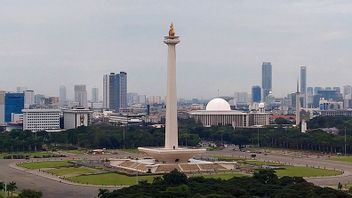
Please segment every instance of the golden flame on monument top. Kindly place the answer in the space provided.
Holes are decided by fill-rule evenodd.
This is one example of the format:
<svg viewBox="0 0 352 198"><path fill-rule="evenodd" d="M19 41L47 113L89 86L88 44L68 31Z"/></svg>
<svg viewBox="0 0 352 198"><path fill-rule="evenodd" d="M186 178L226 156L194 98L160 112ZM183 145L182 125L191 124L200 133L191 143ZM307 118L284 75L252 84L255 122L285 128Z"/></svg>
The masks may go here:
<svg viewBox="0 0 352 198"><path fill-rule="evenodd" d="M174 26L172 22L170 25L169 31L169 35L170 37L174 37L175 35Z"/></svg>

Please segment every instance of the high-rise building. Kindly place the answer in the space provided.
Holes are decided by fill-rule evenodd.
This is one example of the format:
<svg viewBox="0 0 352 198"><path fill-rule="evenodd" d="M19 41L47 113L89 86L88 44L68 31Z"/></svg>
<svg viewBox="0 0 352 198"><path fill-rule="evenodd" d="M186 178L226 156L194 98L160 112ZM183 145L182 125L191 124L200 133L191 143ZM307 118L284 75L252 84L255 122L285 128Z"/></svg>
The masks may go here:
<svg viewBox="0 0 352 198"><path fill-rule="evenodd" d="M59 89L59 105L62 107L66 105L67 105L67 91L65 86L61 85Z"/></svg>
<svg viewBox="0 0 352 198"><path fill-rule="evenodd" d="M38 94L34 95L34 103L38 105L41 105L45 103L45 96L41 94Z"/></svg>
<svg viewBox="0 0 352 198"><path fill-rule="evenodd" d="M261 87L259 86L252 86L252 93L251 91L252 95L252 102L256 102L257 103L261 102Z"/></svg>
<svg viewBox="0 0 352 198"><path fill-rule="evenodd" d="M98 102L99 102L99 89L97 88L92 88L92 93L91 102L95 103Z"/></svg>
<svg viewBox="0 0 352 198"><path fill-rule="evenodd" d="M24 93L24 108L27 109L32 105L34 104L34 91L32 90L26 90L22 93Z"/></svg>
<svg viewBox="0 0 352 198"><path fill-rule="evenodd" d="M307 87L307 93L306 91L307 97L307 107L312 108L313 103L313 99L314 95L313 87Z"/></svg>
<svg viewBox="0 0 352 198"><path fill-rule="evenodd" d="M306 89L307 89L306 85L307 81L306 83L307 77L307 71L306 66L301 66L300 69L300 91L301 95L303 98L303 104L302 104L305 109L307 106L307 98Z"/></svg>
<svg viewBox="0 0 352 198"><path fill-rule="evenodd" d="M75 85L74 88L75 102L78 102L79 103L79 107L88 107L87 102L87 96L86 85Z"/></svg>
<svg viewBox="0 0 352 198"><path fill-rule="evenodd" d="M109 96L108 94L109 100L109 110L116 110L117 108L117 94L120 90L119 91L118 74L112 73L110 73L109 76Z"/></svg>
<svg viewBox="0 0 352 198"><path fill-rule="evenodd" d="M324 90L324 88L320 87L314 87L314 95L317 95L320 90Z"/></svg>
<svg viewBox="0 0 352 198"><path fill-rule="evenodd" d="M22 87L18 86L20 87L16 87L16 93L23 93L26 89L27 91L27 87Z"/></svg>
<svg viewBox="0 0 352 198"><path fill-rule="evenodd" d="M0 124L3 124L5 121L5 91L0 91Z"/></svg>
<svg viewBox="0 0 352 198"><path fill-rule="evenodd" d="M109 109L118 112L122 109L126 109L127 107L127 73L123 72L118 73L120 74L110 73L107 78L107 75L104 76L103 85L104 83L104 90L103 88L104 94L103 92L104 97L105 105L108 105Z"/></svg>
<svg viewBox="0 0 352 198"><path fill-rule="evenodd" d="M146 95L140 95L139 94L138 99L139 104L146 104Z"/></svg>
<svg viewBox="0 0 352 198"><path fill-rule="evenodd" d="M262 65L262 84L263 96L264 102L266 98L272 90L272 67L271 62L263 62Z"/></svg>
<svg viewBox="0 0 352 198"><path fill-rule="evenodd" d="M128 106L135 104L138 104L138 93L127 93L127 102Z"/></svg>
<svg viewBox="0 0 352 198"><path fill-rule="evenodd" d="M247 92L235 92L234 95L234 101L236 105L239 104L247 104L249 101L249 97Z"/></svg>
<svg viewBox="0 0 352 198"><path fill-rule="evenodd" d="M345 85L343 88L343 98L346 99L352 99L352 86L349 85Z"/></svg>
<svg viewBox="0 0 352 198"><path fill-rule="evenodd" d="M333 87L332 89L340 93L341 91L340 87Z"/></svg>
<svg viewBox="0 0 352 198"><path fill-rule="evenodd" d="M110 88L109 81L110 83L109 79L109 75L104 75L103 78L103 107L104 109L108 109L110 107L109 102L109 91L110 89L109 86Z"/></svg>
<svg viewBox="0 0 352 198"><path fill-rule="evenodd" d="M120 72L120 108L122 109L126 109L127 107L127 73L125 72Z"/></svg>
<svg viewBox="0 0 352 198"><path fill-rule="evenodd" d="M11 122L11 114L21 114L24 107L24 94L22 93L6 93L5 96L5 122Z"/></svg>
<svg viewBox="0 0 352 198"><path fill-rule="evenodd" d="M161 97L159 96L148 96L147 99L147 103L151 105L157 104L161 104L162 102Z"/></svg>

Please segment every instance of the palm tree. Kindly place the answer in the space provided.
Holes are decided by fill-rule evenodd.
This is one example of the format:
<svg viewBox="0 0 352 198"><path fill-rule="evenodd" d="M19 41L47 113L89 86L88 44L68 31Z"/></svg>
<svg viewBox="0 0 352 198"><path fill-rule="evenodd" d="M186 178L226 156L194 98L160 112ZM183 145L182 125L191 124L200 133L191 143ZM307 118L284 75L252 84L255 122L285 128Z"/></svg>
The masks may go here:
<svg viewBox="0 0 352 198"><path fill-rule="evenodd" d="M7 184L8 197L9 196L9 192L11 192L11 197L13 193L17 188L16 182L13 182L13 181Z"/></svg>
<svg viewBox="0 0 352 198"><path fill-rule="evenodd" d="M109 195L109 190L105 189L99 189L98 197L101 198L103 198L107 196L108 193Z"/></svg>
<svg viewBox="0 0 352 198"><path fill-rule="evenodd" d="M5 189L5 183L4 182L0 182L0 191L6 190Z"/></svg>

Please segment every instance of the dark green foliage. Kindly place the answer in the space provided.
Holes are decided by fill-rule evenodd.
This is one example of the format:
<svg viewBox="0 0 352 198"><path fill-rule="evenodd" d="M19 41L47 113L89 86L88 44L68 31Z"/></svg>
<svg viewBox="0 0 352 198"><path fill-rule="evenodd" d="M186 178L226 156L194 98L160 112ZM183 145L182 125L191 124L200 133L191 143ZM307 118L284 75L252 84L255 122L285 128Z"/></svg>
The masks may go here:
<svg viewBox="0 0 352 198"><path fill-rule="evenodd" d="M267 184L278 184L279 180L276 174L275 175L275 171L270 169L271 170L259 170L256 172L255 172L253 176L254 178L262 183Z"/></svg>
<svg viewBox="0 0 352 198"><path fill-rule="evenodd" d="M241 198L256 197L291 198L316 198L321 197L344 198L350 198L351 196L341 191L339 191L329 188L322 188L307 182L302 178L294 178L286 177L279 179L277 177L271 170L261 170L255 173L254 177L235 177L229 180L213 179L207 179L203 177L193 177L187 179L185 175L176 170L163 176L163 178L170 178L175 177L184 178L187 180L180 182L175 182L173 179L172 182L168 182L160 177L151 184L146 183L133 186L110 192L105 190L101 193L102 189L97 197L102 198L148 197L159 198L171 198L175 197L194 198L233 198L237 197Z"/></svg>
<svg viewBox="0 0 352 198"><path fill-rule="evenodd" d="M164 183L171 186L185 184L187 183L187 176L184 174L180 172L176 169L175 169L168 174L165 174L163 177Z"/></svg>
<svg viewBox="0 0 352 198"><path fill-rule="evenodd" d="M346 128L348 133L348 134L352 135L352 117L342 116L319 116L314 118L307 123L309 129L328 128L330 128L335 127L339 129L343 129Z"/></svg>
<svg viewBox="0 0 352 198"><path fill-rule="evenodd" d="M16 131L0 133L0 151L5 152L31 151L42 150L47 147L51 147L55 145L59 147L67 147L99 148L106 148L110 149L123 148L135 148L139 146L164 146L164 130L146 126L130 126L125 132L125 140L123 137L125 127L113 126L105 124L100 124L87 127L81 127L63 132L57 133L53 133L41 132L33 133L29 131ZM188 129L180 127L181 134L180 139L180 145L196 146L199 143L200 139L198 135L187 132ZM26 156L13 156L6 156L6 158L23 158Z"/></svg>
<svg viewBox="0 0 352 198"><path fill-rule="evenodd" d="M287 124L291 124L293 123L289 120L284 118L277 118L274 120L275 124L282 125Z"/></svg>
<svg viewBox="0 0 352 198"><path fill-rule="evenodd" d="M21 198L41 198L42 196L42 192L38 191L30 190L31 189L26 189L24 190L20 193L18 197Z"/></svg>

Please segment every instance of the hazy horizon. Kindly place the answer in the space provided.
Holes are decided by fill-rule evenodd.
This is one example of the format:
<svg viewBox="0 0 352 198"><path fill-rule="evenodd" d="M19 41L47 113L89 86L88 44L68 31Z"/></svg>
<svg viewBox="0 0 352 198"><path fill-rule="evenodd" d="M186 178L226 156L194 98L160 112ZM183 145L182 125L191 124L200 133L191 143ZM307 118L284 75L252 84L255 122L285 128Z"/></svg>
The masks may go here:
<svg viewBox="0 0 352 198"><path fill-rule="evenodd" d="M221 95L232 95L236 90L249 92L252 85L261 85L261 64L265 61L271 62L273 67L273 92L275 96L283 96L295 90L296 82L301 64L307 66L307 86L341 86L352 83L349 77L351 71L352 31L352 2L347 0L333 1L323 0L277 1L273 0L263 1L226 0L218 1L205 0L177 1L138 0L123 1L107 0L103 1L89 0L54 0L50 1L40 0L0 0L0 65L3 75L0 79L0 90L13 91L20 85L46 95L58 96L60 85L66 85L68 96L72 98L74 84L86 84L88 93L94 87L98 87L102 98L102 83L103 75L112 72L126 71L128 75L128 92L136 92L140 94L165 96L166 92L166 45L162 42L171 21L175 23L175 30L181 41L177 48L177 81L179 99L192 97L207 98L217 97L219 88Z"/></svg>

